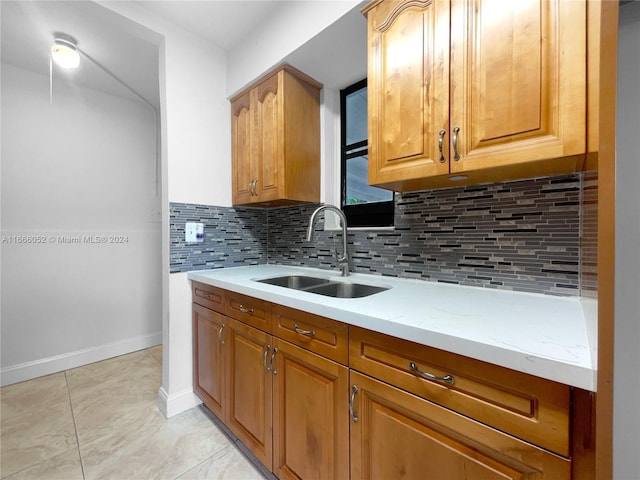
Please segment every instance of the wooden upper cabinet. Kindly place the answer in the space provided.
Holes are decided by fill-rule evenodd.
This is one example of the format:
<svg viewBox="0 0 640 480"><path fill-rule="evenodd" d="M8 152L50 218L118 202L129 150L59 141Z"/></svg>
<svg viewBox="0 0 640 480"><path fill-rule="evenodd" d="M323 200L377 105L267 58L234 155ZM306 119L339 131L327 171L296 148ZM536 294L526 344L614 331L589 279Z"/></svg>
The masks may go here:
<svg viewBox="0 0 640 480"><path fill-rule="evenodd" d="M448 173L448 165L439 151L439 130L448 131L449 90L449 4L429 1L379 2L368 14L368 34L369 38L368 79L369 184L383 185L399 181Z"/></svg>
<svg viewBox="0 0 640 480"><path fill-rule="evenodd" d="M376 0L365 7L369 27L369 183L400 191L573 172L582 168L586 146L586 1L522 0L511 2L499 0L462 0L394 1ZM459 183L451 183L449 176L467 176Z"/></svg>
<svg viewBox="0 0 640 480"><path fill-rule="evenodd" d="M236 98L231 105L232 111L232 182L233 200L234 204L250 203L252 197L252 193L250 189L252 180L252 159L253 157L251 147L252 112L250 110L250 92L246 92L241 96Z"/></svg>
<svg viewBox="0 0 640 480"><path fill-rule="evenodd" d="M304 202L318 202L320 189L320 121L319 96L322 85L292 67L286 65L264 77L231 99L232 127L232 189L234 205L283 205Z"/></svg>
<svg viewBox="0 0 640 480"><path fill-rule="evenodd" d="M451 130L459 126L457 149L460 159L451 163L451 171L455 172L584 154L586 147L586 3L581 1L537 0L506 2L498 0L479 2L453 2L451 13L452 24L451 43Z"/></svg>

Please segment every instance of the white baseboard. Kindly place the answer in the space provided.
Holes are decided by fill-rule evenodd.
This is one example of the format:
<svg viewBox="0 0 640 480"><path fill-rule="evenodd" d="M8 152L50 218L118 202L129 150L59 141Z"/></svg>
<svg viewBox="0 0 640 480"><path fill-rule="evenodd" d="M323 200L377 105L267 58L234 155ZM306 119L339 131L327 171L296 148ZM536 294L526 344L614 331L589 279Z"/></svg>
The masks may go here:
<svg viewBox="0 0 640 480"><path fill-rule="evenodd" d="M202 402L195 394L192 390L184 391L173 395L169 395L164 388L161 387L158 394L158 409L164 414L166 418L170 418L176 415L201 404Z"/></svg>
<svg viewBox="0 0 640 480"><path fill-rule="evenodd" d="M4 386L59 372L128 353L158 345L162 343L162 332L157 332L149 335L126 339L120 341L67 353L10 366L0 369L0 386Z"/></svg>

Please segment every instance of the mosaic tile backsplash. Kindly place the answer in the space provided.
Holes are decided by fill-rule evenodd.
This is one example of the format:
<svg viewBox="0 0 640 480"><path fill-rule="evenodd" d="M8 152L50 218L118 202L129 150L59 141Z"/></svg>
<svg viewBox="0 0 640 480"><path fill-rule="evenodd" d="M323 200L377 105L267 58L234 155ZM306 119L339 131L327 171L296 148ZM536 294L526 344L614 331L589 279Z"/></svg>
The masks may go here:
<svg viewBox="0 0 640 480"><path fill-rule="evenodd" d="M356 272L558 295L578 295L580 284L580 218L582 187L581 175L573 175L504 183L395 194L395 227L387 230L351 230L348 235L351 270ZM328 269L336 268L335 257L342 247L341 231L323 231L322 215L316 222L314 240L306 243L305 238L309 217L317 205L302 205L269 209L231 208L171 203L171 272L265 263L311 266ZM201 244L184 244L184 224L187 220L205 222L205 242Z"/></svg>

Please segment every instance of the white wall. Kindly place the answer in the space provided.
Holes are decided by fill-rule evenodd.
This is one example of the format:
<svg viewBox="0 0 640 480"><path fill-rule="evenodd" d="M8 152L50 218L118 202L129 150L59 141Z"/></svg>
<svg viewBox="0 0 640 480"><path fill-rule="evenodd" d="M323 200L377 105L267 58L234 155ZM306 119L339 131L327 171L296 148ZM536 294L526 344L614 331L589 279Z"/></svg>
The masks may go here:
<svg viewBox="0 0 640 480"><path fill-rule="evenodd" d="M163 384L159 394L159 407L169 417L200 403L192 390L191 305L190 286L185 274L169 274L168 261L168 202L182 202L226 206L231 205L231 157L229 93L239 89L235 85L248 83L273 66L312 36L333 22L359 2L297 2L281 16L267 20L260 35L251 35L244 44L229 55L229 65L234 65L231 79L227 76L228 64L225 52L131 2L99 2L100 4L164 36L164 42L160 54L160 68L163 152L163 319Z"/></svg>
<svg viewBox="0 0 640 480"><path fill-rule="evenodd" d="M61 80L54 83L54 104L49 105L49 78L10 65L2 64L2 325L2 384L9 384L157 344L161 341L160 222L151 215L159 206L155 183L155 117L148 105L76 86ZM118 236L120 243L90 244L87 238ZM40 243L22 243L28 238L37 238ZM75 239L81 243L67 243L60 238Z"/></svg>
<svg viewBox="0 0 640 480"><path fill-rule="evenodd" d="M162 35L165 39L160 50L160 93L163 155L162 160L163 245L162 260L163 308L163 377L159 397L159 407L168 418L202 402L193 394L192 376L191 313L190 286L185 274L169 274L169 202L179 202L226 206L231 206L231 167L230 110L226 95L226 55L223 50L153 14L132 2L101 2L101 5Z"/></svg>
<svg viewBox="0 0 640 480"><path fill-rule="evenodd" d="M228 57L227 95L232 95L280 62L299 47L319 33L362 2L350 0L307 0L286 3L286 7L279 10L273 15L269 17L249 36L230 51Z"/></svg>
<svg viewBox="0 0 640 480"><path fill-rule="evenodd" d="M621 7L620 14L618 64L618 75L616 184L615 296L614 375L614 479L619 480L640 479L640 367L640 259L640 37L640 2L632 2Z"/></svg>

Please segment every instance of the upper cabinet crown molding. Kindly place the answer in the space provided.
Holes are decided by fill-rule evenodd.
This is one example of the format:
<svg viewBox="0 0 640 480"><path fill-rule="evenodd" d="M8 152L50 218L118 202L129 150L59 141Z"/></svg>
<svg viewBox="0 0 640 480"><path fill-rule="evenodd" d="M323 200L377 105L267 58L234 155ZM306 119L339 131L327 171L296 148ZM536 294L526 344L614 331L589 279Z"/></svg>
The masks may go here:
<svg viewBox="0 0 640 480"><path fill-rule="evenodd" d="M516 2L467 0L451 2L444 0L421 1L415 0L394 1L376 0L363 8L368 20L369 143L369 183L399 191L458 185L449 180L450 176L463 177L461 184L573 172L582 168L586 147L587 90L586 85L586 1L524 0Z"/></svg>
<svg viewBox="0 0 640 480"><path fill-rule="evenodd" d="M276 206L304 202L320 202L320 92L322 85L305 74L288 65L282 65L264 76L231 98L232 140L232 193L234 205Z"/></svg>

